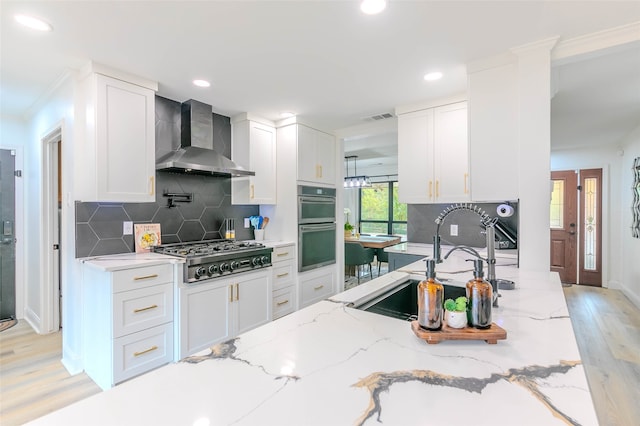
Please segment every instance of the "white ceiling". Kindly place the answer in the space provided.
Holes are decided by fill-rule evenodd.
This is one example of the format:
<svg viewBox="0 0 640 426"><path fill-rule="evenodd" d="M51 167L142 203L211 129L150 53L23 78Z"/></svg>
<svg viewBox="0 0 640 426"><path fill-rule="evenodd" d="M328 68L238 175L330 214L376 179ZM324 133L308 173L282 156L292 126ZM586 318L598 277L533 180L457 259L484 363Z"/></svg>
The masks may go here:
<svg viewBox="0 0 640 426"><path fill-rule="evenodd" d="M640 21L640 1L434 1L390 1L386 11L374 17L361 14L357 1L44 1L2 1L0 27L0 112L4 115L27 116L42 96L69 70L78 69L90 59L159 82L159 95L179 101L193 98L211 104L215 112L230 116L247 111L277 121L281 111L296 111L302 120L329 132L363 124L368 116L393 111L396 106L418 103L465 92L467 63L505 52L513 47L554 36L562 40ZM617 59L607 58L586 67L581 63L569 64L559 69L560 91L556 94L552 108L554 116L553 138L565 141L605 141L589 138L599 133L593 129L600 120L607 129L607 138L616 139L629 125L629 116L639 117L638 102L640 67L640 50L627 51ZM35 14L53 24L54 32L37 34L20 27L12 18L18 12ZM392 154L379 139L365 144L382 159ZM421 76L434 69L444 72L443 80L427 84ZM207 89L195 88L190 81L195 78L209 79L213 85Z"/></svg>

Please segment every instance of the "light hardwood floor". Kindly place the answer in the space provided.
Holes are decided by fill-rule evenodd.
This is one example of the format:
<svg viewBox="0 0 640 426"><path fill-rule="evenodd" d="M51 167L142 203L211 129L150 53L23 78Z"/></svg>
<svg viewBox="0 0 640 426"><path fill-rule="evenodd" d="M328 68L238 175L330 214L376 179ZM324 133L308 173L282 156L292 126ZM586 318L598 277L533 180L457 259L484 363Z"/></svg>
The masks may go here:
<svg viewBox="0 0 640 426"><path fill-rule="evenodd" d="M640 424L640 312L620 291L578 286L564 288L573 325L595 404L600 426L634 426ZM70 376L60 362L61 354L61 334L36 335L25 322L21 321L17 326L0 333L0 417L2 426L19 425L101 391L85 374Z"/></svg>

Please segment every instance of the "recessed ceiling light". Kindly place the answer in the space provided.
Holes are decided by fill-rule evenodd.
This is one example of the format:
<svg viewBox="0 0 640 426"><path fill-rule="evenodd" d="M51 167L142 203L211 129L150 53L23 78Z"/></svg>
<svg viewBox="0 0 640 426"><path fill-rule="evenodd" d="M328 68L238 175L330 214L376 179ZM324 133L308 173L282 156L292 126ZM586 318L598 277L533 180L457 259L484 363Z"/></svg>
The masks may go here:
<svg viewBox="0 0 640 426"><path fill-rule="evenodd" d="M200 79L195 79L197 80L193 80L193 84L199 87L210 87L211 84L208 81Z"/></svg>
<svg viewBox="0 0 640 426"><path fill-rule="evenodd" d="M366 14L377 14L383 11L386 7L386 0L363 0L360 7L362 12Z"/></svg>
<svg viewBox="0 0 640 426"><path fill-rule="evenodd" d="M424 80L429 81L433 81L441 79L443 75L442 72L432 72L425 75L424 76Z"/></svg>
<svg viewBox="0 0 640 426"><path fill-rule="evenodd" d="M294 117L296 114L292 112L283 112L279 115L283 118L287 118Z"/></svg>
<svg viewBox="0 0 640 426"><path fill-rule="evenodd" d="M38 18L31 16L22 14L18 14L13 18L19 23L24 26L28 27L28 28L40 31L52 31L52 26L48 23Z"/></svg>

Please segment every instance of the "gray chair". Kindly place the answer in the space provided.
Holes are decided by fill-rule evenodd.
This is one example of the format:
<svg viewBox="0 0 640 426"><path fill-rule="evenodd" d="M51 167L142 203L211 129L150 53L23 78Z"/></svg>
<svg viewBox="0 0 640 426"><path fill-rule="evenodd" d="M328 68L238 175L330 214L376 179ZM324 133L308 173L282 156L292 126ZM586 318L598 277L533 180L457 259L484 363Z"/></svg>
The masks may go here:
<svg viewBox="0 0 640 426"><path fill-rule="evenodd" d="M381 266L383 262L388 264L389 261L388 252L384 251L384 248L377 248L376 251L376 257L378 269L378 276L380 276Z"/></svg>
<svg viewBox="0 0 640 426"><path fill-rule="evenodd" d="M369 273L371 277L372 271L371 263L373 262L375 254L375 250L371 248L366 248L361 245L362 244L345 242L345 266L354 266L358 284L360 283L360 270L362 265L369 264Z"/></svg>

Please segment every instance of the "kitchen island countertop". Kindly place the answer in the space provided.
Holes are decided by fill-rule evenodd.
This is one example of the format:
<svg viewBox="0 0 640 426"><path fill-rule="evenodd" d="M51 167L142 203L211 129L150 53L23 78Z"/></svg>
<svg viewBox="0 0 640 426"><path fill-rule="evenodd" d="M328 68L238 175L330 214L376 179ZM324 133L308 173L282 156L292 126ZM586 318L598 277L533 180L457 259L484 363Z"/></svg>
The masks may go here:
<svg viewBox="0 0 640 426"><path fill-rule="evenodd" d="M470 424L505 425L597 425L597 420L559 279L556 273L523 272L512 266L497 266L497 277L516 281L516 289L501 292L500 307L494 310L493 321L508 331L507 339L491 346L483 341L450 341L429 345L414 335L408 322L354 309L351 305L409 279L421 279L423 275L396 271L315 304L174 364L170 364L34 421L33 425L137 425L146 424L169 425L385 425L466 425ZM408 270L421 268L421 262L415 262ZM458 275L451 275L458 281L465 281ZM457 261L465 262L462 252Z"/></svg>

